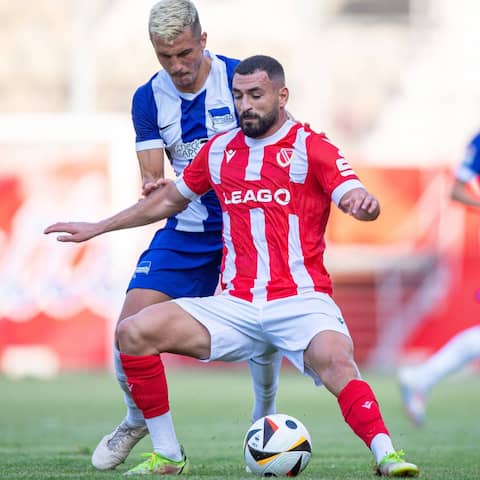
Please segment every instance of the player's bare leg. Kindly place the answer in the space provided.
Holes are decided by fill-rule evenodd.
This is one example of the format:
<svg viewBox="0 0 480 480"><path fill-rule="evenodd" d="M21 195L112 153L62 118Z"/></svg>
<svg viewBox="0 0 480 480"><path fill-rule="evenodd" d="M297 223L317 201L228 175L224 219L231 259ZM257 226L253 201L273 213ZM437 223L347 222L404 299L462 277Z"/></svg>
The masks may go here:
<svg viewBox="0 0 480 480"><path fill-rule="evenodd" d="M336 396L341 410L346 422L357 436L361 438L374 455L379 475L393 477L401 477L418 476L419 470L417 466L403 460L403 454L394 449L389 433L384 423L377 400L374 393L368 384L360 378L360 374L353 358L353 344L350 338L340 333L332 331L323 331L314 337L304 355L305 365L314 370L327 389Z"/></svg>
<svg viewBox="0 0 480 480"><path fill-rule="evenodd" d="M210 351L210 336L207 329L175 303L169 302L148 307L138 314L125 320L118 325L117 334L121 352L120 356L128 381L132 395L137 405L143 412L153 445L153 453L148 455L148 459L127 472L131 475L185 473L188 468L188 461L176 437L170 412L168 393L164 370L159 353L166 352L189 356L200 359L208 358ZM171 430L171 435L165 436L165 429L167 425Z"/></svg>

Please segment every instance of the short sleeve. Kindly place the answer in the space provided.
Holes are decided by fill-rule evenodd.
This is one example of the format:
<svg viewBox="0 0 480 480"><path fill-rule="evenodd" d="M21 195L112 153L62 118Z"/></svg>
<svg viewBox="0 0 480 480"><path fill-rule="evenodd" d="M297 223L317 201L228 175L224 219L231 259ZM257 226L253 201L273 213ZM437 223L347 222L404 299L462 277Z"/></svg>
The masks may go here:
<svg viewBox="0 0 480 480"><path fill-rule="evenodd" d="M331 197L333 202L338 205L339 201L346 192L355 188L364 188L356 173L340 151L324 134L312 134L307 141L308 143L307 149L310 163L310 167L325 192Z"/></svg>
<svg viewBox="0 0 480 480"><path fill-rule="evenodd" d="M151 86L151 82L148 83L138 88L133 97L131 114L136 136L136 150L139 151L154 148L164 148L164 143L160 135L157 122L158 112L156 104Z"/></svg>

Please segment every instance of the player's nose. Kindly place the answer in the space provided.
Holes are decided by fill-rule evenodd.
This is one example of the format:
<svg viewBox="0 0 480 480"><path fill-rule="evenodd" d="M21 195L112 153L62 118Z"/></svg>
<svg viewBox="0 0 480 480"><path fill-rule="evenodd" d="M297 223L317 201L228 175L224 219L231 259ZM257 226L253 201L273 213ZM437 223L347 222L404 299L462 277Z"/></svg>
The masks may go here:
<svg viewBox="0 0 480 480"><path fill-rule="evenodd" d="M245 94L241 99L239 105L239 106L241 113L243 113L247 112L252 109L252 106L249 100Z"/></svg>

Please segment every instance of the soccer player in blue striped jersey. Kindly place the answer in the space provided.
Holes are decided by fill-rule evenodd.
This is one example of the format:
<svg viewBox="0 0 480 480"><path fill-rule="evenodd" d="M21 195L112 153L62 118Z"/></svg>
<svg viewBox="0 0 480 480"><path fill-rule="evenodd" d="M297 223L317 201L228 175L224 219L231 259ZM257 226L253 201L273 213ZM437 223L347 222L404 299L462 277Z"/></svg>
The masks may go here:
<svg viewBox="0 0 480 480"><path fill-rule="evenodd" d="M135 92L132 105L132 117L136 135L136 150L142 177L143 195L147 196L155 189L164 187L164 157L166 153L176 175L180 174L210 137L238 126L231 90L233 70L240 61L211 53L205 49L207 36L202 30L197 10L189 0L162 0L151 8L149 23L150 39L159 62L163 68ZM147 306L179 297L208 296L214 294L218 283L222 251L222 219L220 207L214 193L210 192L193 202L183 211L167 220L165 227L156 232L148 248L140 257L128 288L119 321L131 316ZM92 455L92 465L99 470L112 469L124 461L136 443L148 433L142 413L136 406L130 394L119 358L119 351L115 345L115 374L124 394L127 410L126 417L115 430L103 437ZM252 420L275 411L275 398L281 361L279 353L266 357L255 358L249 361L255 396ZM165 445L171 445L171 439L176 438L169 408L166 404L160 418ZM173 461L183 459L170 457Z"/></svg>
<svg viewBox="0 0 480 480"><path fill-rule="evenodd" d="M477 182L477 186L480 181L480 131L471 139L467 147L466 153L462 161L456 171L454 183L451 194L451 198L468 206L480 208L480 198L472 193L468 186L473 182Z"/></svg>
<svg viewBox="0 0 480 480"><path fill-rule="evenodd" d="M470 362L480 359L480 323L459 332L434 354L422 363L414 366L401 368L398 373L402 399L405 411L412 422L417 426L422 426L425 421L428 395L431 389L440 381L447 376L459 370ZM472 183L480 181L480 133L477 133L468 144L466 152L455 173L455 177L451 193L451 198L469 207L480 208L480 197L472 191Z"/></svg>

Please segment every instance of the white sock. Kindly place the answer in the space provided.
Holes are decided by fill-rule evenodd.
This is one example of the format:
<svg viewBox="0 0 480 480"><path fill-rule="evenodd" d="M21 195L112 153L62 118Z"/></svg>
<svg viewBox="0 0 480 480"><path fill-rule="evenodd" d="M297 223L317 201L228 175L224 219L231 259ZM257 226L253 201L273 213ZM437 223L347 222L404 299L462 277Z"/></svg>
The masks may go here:
<svg viewBox="0 0 480 480"><path fill-rule="evenodd" d="M280 352L275 353L254 358L248 361L250 372L252 377L254 394L254 405L252 413L252 422L266 415L276 413L276 395L280 370L282 361L282 356Z"/></svg>
<svg viewBox="0 0 480 480"><path fill-rule="evenodd" d="M127 407L126 422L131 426L140 426L145 425L145 420L142 412L136 405L127 386L127 380L121 362L119 349L114 345L114 365L115 373L118 383L123 391L124 393L124 400Z"/></svg>
<svg viewBox="0 0 480 480"><path fill-rule="evenodd" d="M171 460L178 461L182 459L181 447L178 442L175 431L171 414L170 411L162 415L145 420L149 431L153 446L153 451Z"/></svg>
<svg viewBox="0 0 480 480"><path fill-rule="evenodd" d="M389 436L383 433L380 433L375 436L370 444L370 448L375 458L377 466L383 458L387 455L391 453L395 452L391 439Z"/></svg>
<svg viewBox="0 0 480 480"><path fill-rule="evenodd" d="M438 351L425 362L419 366L415 367L415 373L414 377L420 380L425 390L429 390L443 378L459 369L474 359L480 357L480 326L476 326L467 329L455 336Z"/></svg>

